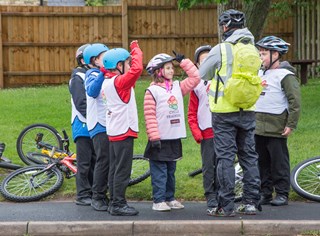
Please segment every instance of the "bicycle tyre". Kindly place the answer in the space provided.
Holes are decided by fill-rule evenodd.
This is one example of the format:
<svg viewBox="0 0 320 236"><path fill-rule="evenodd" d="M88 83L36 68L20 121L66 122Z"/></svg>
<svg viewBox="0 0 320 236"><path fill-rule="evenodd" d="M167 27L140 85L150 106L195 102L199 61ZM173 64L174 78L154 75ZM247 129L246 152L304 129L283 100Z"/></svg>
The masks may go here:
<svg viewBox="0 0 320 236"><path fill-rule="evenodd" d="M61 136L60 135L56 129L49 125L45 124L37 123L38 124L33 124L28 126L22 130L18 137L16 145L17 151L20 158L24 163L28 165L32 165L37 164L32 162L28 159L27 154L29 152L37 153L41 153L41 149L38 148L35 139L37 134L39 133L43 133L43 136L42 141L46 143L50 144L58 148L59 149L63 149L63 145Z"/></svg>
<svg viewBox="0 0 320 236"><path fill-rule="evenodd" d="M12 170L16 170L22 168L22 166L15 164L3 161L0 161L0 168L8 169Z"/></svg>
<svg viewBox="0 0 320 236"><path fill-rule="evenodd" d="M150 172L149 159L144 157L143 156L143 155L134 155L133 158L131 175L130 178L128 187L139 183L143 181L149 177L150 176Z"/></svg>
<svg viewBox="0 0 320 236"><path fill-rule="evenodd" d="M188 176L191 177L196 177L194 176L198 175L202 173L202 168L200 168L196 170L188 173Z"/></svg>
<svg viewBox="0 0 320 236"><path fill-rule="evenodd" d="M320 156L310 158L299 163L295 166L291 172L290 177L291 186L296 193L302 197L309 200L313 201L320 202Z"/></svg>
<svg viewBox="0 0 320 236"><path fill-rule="evenodd" d="M25 202L36 201L48 196L52 194L58 190L62 186L63 182L63 176L60 170L57 167L49 168L45 165L35 165L22 168L15 171L8 175L3 181L1 185L1 192L3 196L7 199L11 201L18 202ZM44 171L44 172L38 175L33 177L33 174ZM45 171L46 167L48 169ZM37 184L38 186L34 185Z"/></svg>

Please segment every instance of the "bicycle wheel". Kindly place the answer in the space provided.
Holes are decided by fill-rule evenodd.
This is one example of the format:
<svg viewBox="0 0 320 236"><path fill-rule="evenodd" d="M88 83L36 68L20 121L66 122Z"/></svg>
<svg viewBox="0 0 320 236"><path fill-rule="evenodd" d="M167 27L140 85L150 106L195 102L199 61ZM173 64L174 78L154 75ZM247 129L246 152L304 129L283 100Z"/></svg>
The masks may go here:
<svg viewBox="0 0 320 236"><path fill-rule="evenodd" d="M202 173L202 168L200 168L196 170L188 173L188 176L192 177L196 177L195 176Z"/></svg>
<svg viewBox="0 0 320 236"><path fill-rule="evenodd" d="M134 155L133 158L132 169L130 178L129 185L130 186L137 184L148 178L150 175L149 159L144 157L142 156L144 155Z"/></svg>
<svg viewBox="0 0 320 236"><path fill-rule="evenodd" d="M58 190L61 186L63 182L63 176L60 170L56 167L50 168L44 165L37 165L33 166L30 166L23 168L17 170L8 175L3 181L1 185L1 192L4 197L9 200L17 202L26 202L39 200L52 194Z"/></svg>
<svg viewBox="0 0 320 236"><path fill-rule="evenodd" d="M320 156L314 157L303 161L299 163L295 166L291 172L290 181L291 181L291 185L294 191L301 196L309 200L314 201L320 202Z"/></svg>
<svg viewBox="0 0 320 236"><path fill-rule="evenodd" d="M36 138L39 133L43 134L42 141L58 148L59 149L63 149L62 139L60 135L57 130L49 125L45 124L35 124L28 126L23 130L22 131L18 137L16 146L18 154L21 160L28 165L30 165L35 164L28 159L27 154L28 152L37 153L41 153L41 149L37 148Z"/></svg>

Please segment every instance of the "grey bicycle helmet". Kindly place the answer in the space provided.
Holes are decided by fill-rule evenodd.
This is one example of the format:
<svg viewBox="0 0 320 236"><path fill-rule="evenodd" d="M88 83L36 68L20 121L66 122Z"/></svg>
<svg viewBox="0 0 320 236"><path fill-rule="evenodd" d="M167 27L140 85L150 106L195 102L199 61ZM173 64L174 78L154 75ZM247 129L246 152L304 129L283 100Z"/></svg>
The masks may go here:
<svg viewBox="0 0 320 236"><path fill-rule="evenodd" d="M81 46L77 49L76 54L75 56L78 64L80 66L82 65L81 60L82 58L83 60L83 51L86 50L84 49L90 45L91 44L85 44Z"/></svg>
<svg viewBox="0 0 320 236"><path fill-rule="evenodd" d="M280 55L286 54L288 52L289 48L288 46L291 45L280 38L275 36L268 36L263 38L256 43L256 46L259 47L272 51L278 51Z"/></svg>
<svg viewBox="0 0 320 236"><path fill-rule="evenodd" d="M174 57L171 56L167 54L163 53L155 55L155 56L151 59L147 65L146 69L149 75L151 75L155 72L154 71L162 67L165 63L170 62L174 60Z"/></svg>
<svg viewBox="0 0 320 236"><path fill-rule="evenodd" d="M209 45L205 45L198 47L195 51L194 57L194 61L196 64L199 63L199 57L202 52L208 52L213 48Z"/></svg>
<svg viewBox="0 0 320 236"><path fill-rule="evenodd" d="M245 24L245 14L242 12L237 10L231 9L229 9L221 14L219 18L219 24L220 26L224 25L229 28L243 28Z"/></svg>

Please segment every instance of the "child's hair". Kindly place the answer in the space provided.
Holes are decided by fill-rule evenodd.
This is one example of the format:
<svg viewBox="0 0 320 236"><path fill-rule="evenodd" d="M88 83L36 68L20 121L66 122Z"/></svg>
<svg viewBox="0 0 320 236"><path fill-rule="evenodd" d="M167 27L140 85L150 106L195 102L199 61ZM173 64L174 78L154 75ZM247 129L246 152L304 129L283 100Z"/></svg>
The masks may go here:
<svg viewBox="0 0 320 236"><path fill-rule="evenodd" d="M154 81L154 82L158 83L162 83L166 80L165 79L162 74L163 66L160 68L156 69L152 75L151 75Z"/></svg>

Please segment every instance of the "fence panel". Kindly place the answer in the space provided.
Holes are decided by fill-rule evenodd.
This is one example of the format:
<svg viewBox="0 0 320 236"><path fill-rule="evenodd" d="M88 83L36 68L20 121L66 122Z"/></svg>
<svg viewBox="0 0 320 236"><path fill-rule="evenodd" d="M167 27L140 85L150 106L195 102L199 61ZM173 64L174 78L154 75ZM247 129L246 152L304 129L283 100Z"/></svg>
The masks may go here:
<svg viewBox="0 0 320 236"><path fill-rule="evenodd" d="M114 5L102 7L59 7L37 6L0 6L0 88L28 86L39 84L56 84L65 83L69 80L70 72L76 63L74 56L76 49L83 44L90 42L101 42L107 44L109 48L118 47L128 48L130 41L137 39L144 53L144 66L155 54L164 52L172 55L172 50L183 53L192 60L196 47L206 44L214 45L218 44L217 9L215 5L209 5L199 6L187 11L178 11L176 1L158 0L123 0L123 5ZM265 34L271 34L281 36L294 46L293 23L291 18L277 22L269 22L265 29ZM288 54L289 59L295 55L293 51ZM181 73L177 69L177 74Z"/></svg>

